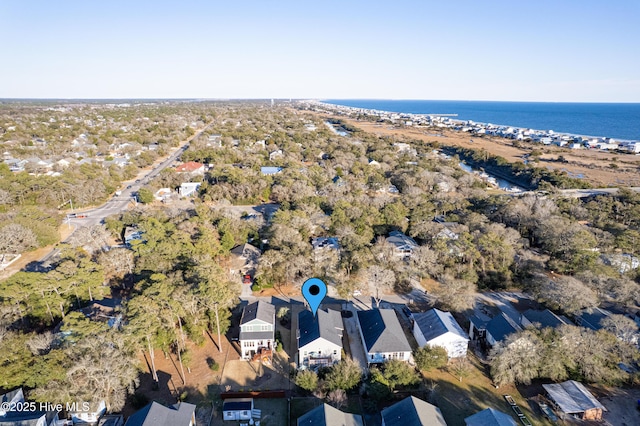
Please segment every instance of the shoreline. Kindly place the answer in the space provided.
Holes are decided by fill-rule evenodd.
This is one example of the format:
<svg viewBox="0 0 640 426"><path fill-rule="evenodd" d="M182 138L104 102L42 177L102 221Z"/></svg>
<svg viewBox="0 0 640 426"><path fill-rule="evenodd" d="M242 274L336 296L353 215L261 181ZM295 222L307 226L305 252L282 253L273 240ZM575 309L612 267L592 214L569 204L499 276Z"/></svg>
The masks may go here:
<svg viewBox="0 0 640 426"><path fill-rule="evenodd" d="M475 121L470 119L463 120L452 117L458 117L459 113L414 113L394 111L390 111L344 105L325 102L324 100L306 100L300 102L318 105L328 108L334 108L348 110L374 116L389 115L397 115L401 118L408 118L418 121L422 119L430 119L431 122L435 117L445 118L458 125L464 125L467 123L471 123L485 127L498 128L510 128L523 131L532 131L538 133L544 133L572 138L612 140L622 143L640 143L640 139L629 139L616 137L591 135L539 129L534 129L530 127L523 127L514 125ZM457 102L486 102L484 101L454 101ZM499 102L497 101L485 101L488 102ZM636 103L629 103L635 106ZM604 105L608 103L601 103Z"/></svg>

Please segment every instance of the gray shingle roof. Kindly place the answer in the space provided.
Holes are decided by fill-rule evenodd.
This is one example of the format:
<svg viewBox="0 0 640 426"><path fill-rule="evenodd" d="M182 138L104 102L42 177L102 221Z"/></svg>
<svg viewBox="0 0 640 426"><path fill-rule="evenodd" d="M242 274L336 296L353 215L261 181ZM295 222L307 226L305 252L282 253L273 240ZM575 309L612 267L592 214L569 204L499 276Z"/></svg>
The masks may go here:
<svg viewBox="0 0 640 426"><path fill-rule="evenodd" d="M269 324L273 324L274 320L275 312L275 308L272 304L262 301L258 301L251 304L247 305L244 309L242 317L240 323L242 325L257 319L264 322Z"/></svg>
<svg viewBox="0 0 640 426"><path fill-rule="evenodd" d="M341 316L339 312L334 310L328 309L326 310L318 309L316 318L314 318L312 312L308 310L301 311L298 316L298 326L299 336L298 347L301 348L321 337L326 340L342 347L342 331L344 328Z"/></svg>
<svg viewBox="0 0 640 426"><path fill-rule="evenodd" d="M368 354L369 353L404 352L412 350L407 340L396 315L394 309L374 309L366 311L357 311L358 318Z"/></svg>
<svg viewBox="0 0 640 426"><path fill-rule="evenodd" d="M488 322L486 326L486 329L497 342L502 341L508 335L521 330L519 326L516 324L503 313L502 312L498 315L497 315Z"/></svg>
<svg viewBox="0 0 640 426"><path fill-rule="evenodd" d="M548 327L555 328L566 323L562 318L547 309L543 310L539 310L529 309L522 314L522 316L532 323L539 323L542 328Z"/></svg>
<svg viewBox="0 0 640 426"><path fill-rule="evenodd" d="M417 313L413 314L414 320L422 332L427 342L448 332L453 333L467 340L468 340L468 336L462 329L449 312L444 312L437 309L432 309L423 313Z"/></svg>
<svg viewBox="0 0 640 426"><path fill-rule="evenodd" d="M418 246L414 239L399 231L392 231L386 239L386 241L395 246L399 250L412 250L418 247Z"/></svg>
<svg viewBox="0 0 640 426"><path fill-rule="evenodd" d="M362 426L363 424L362 418L360 415L345 413L327 404L320 405L297 419L297 426Z"/></svg>
<svg viewBox="0 0 640 426"><path fill-rule="evenodd" d="M195 411L196 406L192 404L182 402L171 407L167 407L154 401L150 403L129 417L124 426L188 426Z"/></svg>
<svg viewBox="0 0 640 426"><path fill-rule="evenodd" d="M600 409L607 411L605 407L580 383L572 380L570 380L556 384L542 384L543 388L546 390L550 397L560 408L563 412L569 414L582 413L591 409Z"/></svg>
<svg viewBox="0 0 640 426"><path fill-rule="evenodd" d="M517 424L512 417L500 411L493 408L488 408L464 419L467 426L517 426Z"/></svg>
<svg viewBox="0 0 640 426"><path fill-rule="evenodd" d="M438 407L421 400L415 397L411 396L387 408L383 409L381 413L385 426L437 426L439 425L446 426L446 423Z"/></svg>

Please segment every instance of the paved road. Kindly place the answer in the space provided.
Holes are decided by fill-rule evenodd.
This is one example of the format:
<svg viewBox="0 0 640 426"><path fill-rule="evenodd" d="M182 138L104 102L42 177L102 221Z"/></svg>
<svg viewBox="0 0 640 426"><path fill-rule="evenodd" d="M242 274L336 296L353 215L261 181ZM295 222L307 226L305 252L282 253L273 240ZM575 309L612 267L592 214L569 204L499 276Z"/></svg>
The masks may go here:
<svg viewBox="0 0 640 426"><path fill-rule="evenodd" d="M74 233L77 228L81 227L97 225L104 222L104 219L109 216L126 210L134 201L133 194L155 177L164 169L169 166L181 156L188 148L191 141L199 136L211 126L214 122L211 122L188 139L184 145L177 149L162 162L154 166L151 170L121 191L120 195L115 195L111 198L103 205L97 208L75 211L76 217L72 218L67 218L66 223L75 228ZM38 260L41 266L56 256L59 251L54 249ZM28 267L33 270L37 270L38 266L33 266Z"/></svg>

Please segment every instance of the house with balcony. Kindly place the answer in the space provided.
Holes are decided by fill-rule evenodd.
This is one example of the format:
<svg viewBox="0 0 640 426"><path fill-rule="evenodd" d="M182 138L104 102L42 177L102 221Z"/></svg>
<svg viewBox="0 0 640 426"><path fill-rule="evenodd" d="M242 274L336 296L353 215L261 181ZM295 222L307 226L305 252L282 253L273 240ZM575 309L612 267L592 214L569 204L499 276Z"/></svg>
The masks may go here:
<svg viewBox="0 0 640 426"><path fill-rule="evenodd" d="M257 357L262 360L261 355L264 355L268 362L271 358L271 352L274 347L275 315L275 308L272 304L262 301L258 301L248 305L244 308L240 323L240 329L239 340L241 351L241 358L247 360L252 360Z"/></svg>
<svg viewBox="0 0 640 426"><path fill-rule="evenodd" d="M302 369L307 368L315 369L323 366L330 366L340 361L343 347L342 340L344 328L340 312L329 309L326 310L318 309L315 319L311 311L305 309L299 313L298 318L297 339L298 345L298 368Z"/></svg>

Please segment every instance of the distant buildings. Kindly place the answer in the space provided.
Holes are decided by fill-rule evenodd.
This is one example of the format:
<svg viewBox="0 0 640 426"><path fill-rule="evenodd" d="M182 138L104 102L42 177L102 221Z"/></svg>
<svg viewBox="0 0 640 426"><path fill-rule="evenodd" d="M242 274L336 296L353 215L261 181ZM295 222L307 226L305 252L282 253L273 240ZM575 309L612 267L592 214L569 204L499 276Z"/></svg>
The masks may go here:
<svg viewBox="0 0 640 426"><path fill-rule="evenodd" d="M192 161L184 163L176 167L176 173L187 173L195 175L204 175L205 169L205 165L197 162Z"/></svg>

